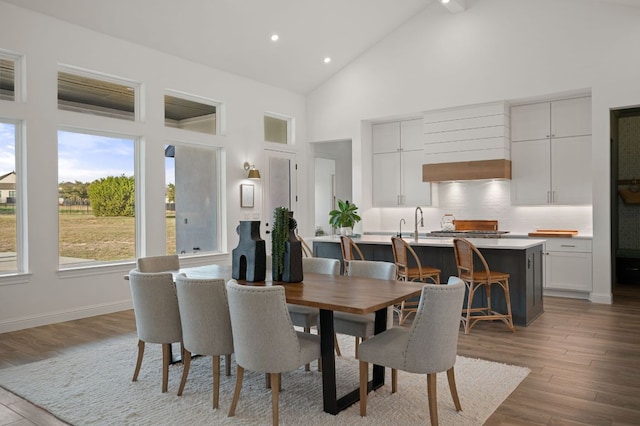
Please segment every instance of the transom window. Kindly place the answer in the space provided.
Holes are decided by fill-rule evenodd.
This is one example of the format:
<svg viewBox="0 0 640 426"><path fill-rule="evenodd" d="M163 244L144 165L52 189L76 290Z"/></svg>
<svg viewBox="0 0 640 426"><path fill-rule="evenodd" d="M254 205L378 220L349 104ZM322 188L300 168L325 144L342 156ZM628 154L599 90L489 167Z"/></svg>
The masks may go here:
<svg viewBox="0 0 640 426"><path fill-rule="evenodd" d="M199 98L182 94L172 93L165 95L164 99L165 113L165 126L205 133L214 135L218 134L218 124L219 108L220 104L214 101Z"/></svg>
<svg viewBox="0 0 640 426"><path fill-rule="evenodd" d="M60 70L58 74L58 108L64 110L115 118L134 121L136 117L136 95L139 85L119 79L101 76L75 70Z"/></svg>
<svg viewBox="0 0 640 426"><path fill-rule="evenodd" d="M264 141L281 144L292 144L292 119L287 117L281 116L274 114L265 114L264 119Z"/></svg>
<svg viewBox="0 0 640 426"><path fill-rule="evenodd" d="M8 53L4 53L0 51L0 100L16 101L17 71L19 64L19 57Z"/></svg>

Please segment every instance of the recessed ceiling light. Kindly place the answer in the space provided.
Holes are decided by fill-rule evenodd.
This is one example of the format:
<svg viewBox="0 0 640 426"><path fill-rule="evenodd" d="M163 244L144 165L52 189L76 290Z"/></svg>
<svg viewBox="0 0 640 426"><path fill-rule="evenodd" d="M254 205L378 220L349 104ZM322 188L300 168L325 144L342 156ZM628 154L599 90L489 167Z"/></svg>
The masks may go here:
<svg viewBox="0 0 640 426"><path fill-rule="evenodd" d="M327 64L331 62L331 58L329 57L325 57L324 59L324 63Z"/></svg>
<svg viewBox="0 0 640 426"><path fill-rule="evenodd" d="M278 41L279 37L279 35L277 34L272 34L271 37L271 41L276 42L274 41Z"/></svg>
<svg viewBox="0 0 640 426"><path fill-rule="evenodd" d="M445 4L449 3L449 0L441 0L442 5L443 4Z"/></svg>

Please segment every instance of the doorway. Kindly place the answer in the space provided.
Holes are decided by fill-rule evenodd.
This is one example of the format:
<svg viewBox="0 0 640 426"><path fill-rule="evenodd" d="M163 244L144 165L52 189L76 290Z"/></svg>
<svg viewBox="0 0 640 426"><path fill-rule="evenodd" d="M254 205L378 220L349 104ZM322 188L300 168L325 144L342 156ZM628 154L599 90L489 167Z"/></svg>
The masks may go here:
<svg viewBox="0 0 640 426"><path fill-rule="evenodd" d="M285 207L294 212L294 219L297 206L297 187L296 164L296 157L295 153L271 150L265 150L266 166L263 179L264 185L264 190L263 215L264 219L263 224L264 228L262 234L264 236L267 252L270 253L271 245L270 235L274 209L278 207Z"/></svg>
<svg viewBox="0 0 640 426"><path fill-rule="evenodd" d="M314 227L316 235L331 235L333 230L329 224L329 211L335 208L338 199L347 200L352 200L352 151L351 140L340 140L342 141L320 142L312 143L314 158L314 189L315 193L314 202Z"/></svg>
<svg viewBox="0 0 640 426"><path fill-rule="evenodd" d="M612 277L614 295L628 295L629 291L640 294L640 138L640 108L628 108L611 111L611 195Z"/></svg>

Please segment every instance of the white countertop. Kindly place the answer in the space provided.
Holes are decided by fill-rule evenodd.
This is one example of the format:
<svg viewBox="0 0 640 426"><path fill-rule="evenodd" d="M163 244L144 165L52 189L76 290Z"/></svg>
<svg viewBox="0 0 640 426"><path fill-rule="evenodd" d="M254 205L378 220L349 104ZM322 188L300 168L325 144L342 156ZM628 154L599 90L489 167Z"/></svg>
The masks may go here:
<svg viewBox="0 0 640 426"><path fill-rule="evenodd" d="M511 238L468 238L468 240L478 248L503 249L522 250L546 243L544 239L526 238ZM404 237L403 239L412 245L417 246L453 247L453 238L441 237L437 237L427 238L423 237L419 238L417 242L411 237ZM360 237L353 238L354 242L365 244L378 244L391 245L391 236L381 235L364 235ZM339 235L334 236L328 236L316 237L309 239L311 241L340 243Z"/></svg>

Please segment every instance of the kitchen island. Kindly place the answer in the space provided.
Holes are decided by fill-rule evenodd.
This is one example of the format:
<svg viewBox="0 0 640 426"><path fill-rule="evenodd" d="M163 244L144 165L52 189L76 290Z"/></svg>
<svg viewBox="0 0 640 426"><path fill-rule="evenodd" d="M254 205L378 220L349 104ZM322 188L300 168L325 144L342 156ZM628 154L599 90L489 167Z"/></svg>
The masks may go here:
<svg viewBox="0 0 640 426"><path fill-rule="evenodd" d="M526 238L468 238L480 250L492 270L510 273L509 281L513 321L516 325L527 326L543 313L543 261L542 256L545 240ZM412 238L405 238L416 252L422 264L441 269L441 281L446 282L449 276L457 276L457 268L454 255L452 238L419 238L417 242ZM373 260L393 262L390 235L365 235L354 240L362 251L366 260ZM328 236L312 238L314 256L342 259L339 236ZM496 290L492 295L492 302L496 310L506 312L506 304L502 292ZM474 301L483 304L484 292L478 292Z"/></svg>

